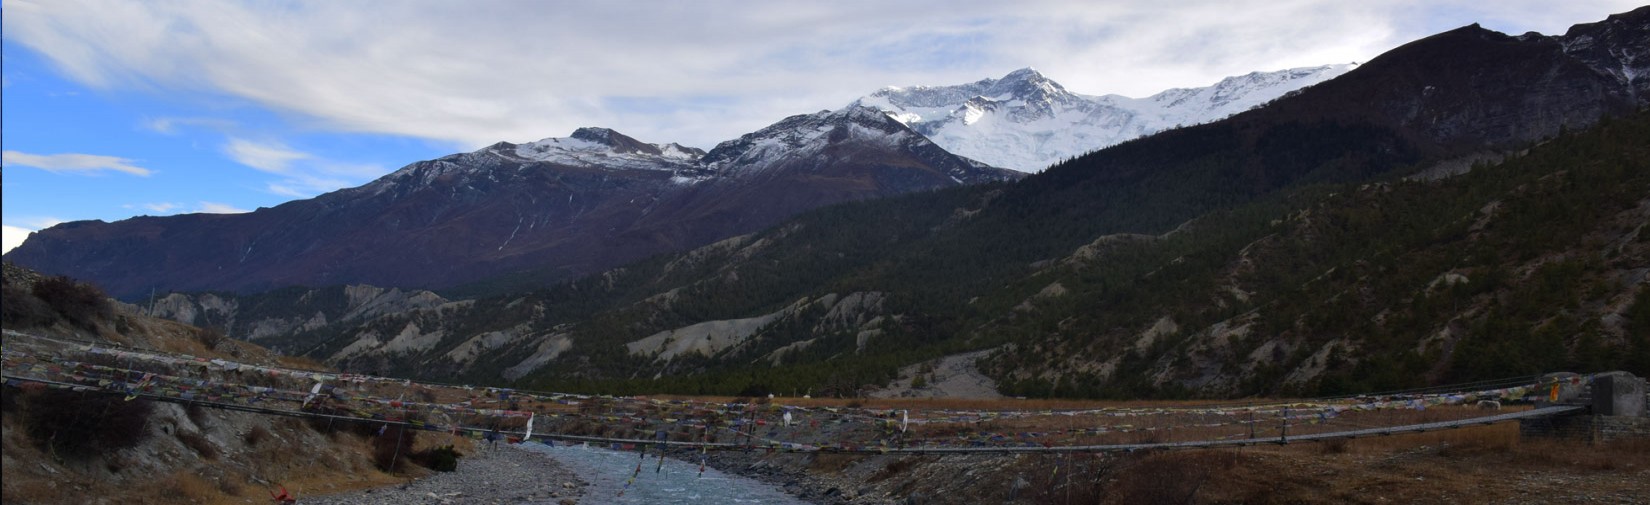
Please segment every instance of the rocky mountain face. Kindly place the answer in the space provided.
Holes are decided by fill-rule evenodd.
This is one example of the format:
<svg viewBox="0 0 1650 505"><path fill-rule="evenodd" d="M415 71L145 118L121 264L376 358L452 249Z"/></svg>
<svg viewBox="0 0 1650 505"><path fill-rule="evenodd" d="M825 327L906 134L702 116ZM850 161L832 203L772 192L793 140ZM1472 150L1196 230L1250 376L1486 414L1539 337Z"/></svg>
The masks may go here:
<svg viewBox="0 0 1650 505"><path fill-rule="evenodd" d="M1365 78L1325 82L1326 91L1283 103L1275 112L1305 120L1336 121L1353 116L1386 128L1404 131L1417 144L1436 143L1447 149L1470 149L1552 136L1564 129L1590 124L1598 117L1631 111L1643 106L1647 99L1636 90L1644 86L1633 65L1644 66L1649 38L1645 26L1650 10L1641 9L1597 23L1578 25L1562 36L1531 34L1511 36L1472 25L1429 37L1400 47L1348 74L1363 74ZM1474 52L1479 58L1467 62L1438 56L1442 53ZM1333 97L1360 93L1364 98L1349 104Z"/></svg>
<svg viewBox="0 0 1650 505"><path fill-rule="evenodd" d="M1253 73L1227 78L1210 87L1173 89L1140 99L1114 95L1093 96L1074 93L1031 68L1016 70L999 79L986 79L969 84L942 86L889 87L857 100L855 104L879 109L916 130L949 151L996 166L1037 173L1050 165L1082 154L1170 128L1210 122L1253 108L1295 90L1329 80L1357 67L1353 63Z"/></svg>
<svg viewBox="0 0 1650 505"><path fill-rule="evenodd" d="M532 282L546 282L596 272L657 253L678 250L761 229L803 210L846 201L983 182L1014 180L1018 175L953 156L896 122L869 110L849 108L796 117L705 152L672 144L647 144L608 129L584 128L567 137L522 144L499 143L477 151L413 163L372 183L245 214L142 217L111 223L93 221L66 223L37 233L4 258L42 271L94 281L119 297L145 296L153 290L255 292L296 285L318 286L360 283L393 287L448 287L530 269Z"/></svg>
<svg viewBox="0 0 1650 505"><path fill-rule="evenodd" d="M1608 75L1625 88L1634 99L1642 102L1650 91L1650 50L1645 49L1650 42L1642 26L1647 12L1643 7L1632 12L1611 16L1601 22L1573 26L1563 37L1557 39L1567 55L1584 62L1591 68Z"/></svg>

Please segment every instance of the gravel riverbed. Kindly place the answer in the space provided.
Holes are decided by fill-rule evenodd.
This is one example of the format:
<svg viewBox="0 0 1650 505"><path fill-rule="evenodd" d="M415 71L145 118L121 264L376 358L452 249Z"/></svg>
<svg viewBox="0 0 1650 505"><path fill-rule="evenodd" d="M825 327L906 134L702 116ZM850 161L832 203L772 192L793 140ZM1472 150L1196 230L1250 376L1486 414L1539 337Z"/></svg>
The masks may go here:
<svg viewBox="0 0 1650 505"><path fill-rule="evenodd" d="M501 444L495 448L478 447L474 453L460 459L455 472L437 472L430 476L403 484L335 495L299 499L299 503L305 505L433 505L456 504L501 504L564 505L581 503L586 483L564 466L545 455L516 447Z"/></svg>

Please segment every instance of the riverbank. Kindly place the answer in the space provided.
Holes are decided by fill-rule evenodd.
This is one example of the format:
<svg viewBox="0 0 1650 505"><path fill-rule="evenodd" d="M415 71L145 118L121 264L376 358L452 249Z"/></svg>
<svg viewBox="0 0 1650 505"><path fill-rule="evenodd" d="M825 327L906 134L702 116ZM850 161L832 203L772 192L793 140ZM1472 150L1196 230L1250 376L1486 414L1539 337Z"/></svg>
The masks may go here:
<svg viewBox="0 0 1650 505"><path fill-rule="evenodd" d="M710 464L727 472L767 481L808 502L823 505L865 504L894 505L989 503L1322 503L1327 504L1440 503L1523 505L1542 503L1598 503L1650 505L1644 487L1650 476L1650 441L1636 440L1591 446L1573 441L1522 439L1515 423L1354 440L1224 449L1064 455L876 455L768 453L764 451L711 453Z"/></svg>
<svg viewBox="0 0 1650 505"><path fill-rule="evenodd" d="M299 503L325 505L431 505L491 503L534 505L569 505L583 502L586 483L570 470L546 455L505 444L493 447L477 444L473 452L460 459L455 472L441 472L402 484L335 495L315 497L300 497Z"/></svg>

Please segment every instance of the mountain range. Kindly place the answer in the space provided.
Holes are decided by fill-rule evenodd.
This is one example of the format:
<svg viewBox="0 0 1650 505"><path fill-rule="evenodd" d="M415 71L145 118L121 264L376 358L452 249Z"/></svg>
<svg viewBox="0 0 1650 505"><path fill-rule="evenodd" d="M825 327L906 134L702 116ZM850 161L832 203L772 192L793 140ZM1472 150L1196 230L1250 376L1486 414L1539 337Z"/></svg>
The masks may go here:
<svg viewBox="0 0 1650 505"><path fill-rule="evenodd" d="M890 87L859 99L853 103L881 110L954 153L1000 167L1034 173L1058 162L1169 128L1206 123L1244 111L1301 88L1329 80L1357 67L1354 63L1250 73L1225 79L1210 87L1170 89L1145 98L1131 98L1118 95L1093 96L1074 93L1030 68L1016 70L999 79L986 79L962 85L941 86Z"/></svg>
<svg viewBox="0 0 1650 505"><path fill-rule="evenodd" d="M140 217L113 223L90 221L67 223L37 232L4 259L45 272L94 281L118 297L144 296L154 290L255 292L282 287L363 283L383 286L442 288L530 270L529 279L546 282L597 272L658 253L679 250L767 227L798 212L824 205L951 186L1018 179L1020 174L954 156L880 112L858 106L789 118L705 152L672 144L648 144L606 128L582 128L568 136L519 145L502 142L479 150L411 164L368 184L244 214Z"/></svg>
<svg viewBox="0 0 1650 505"><path fill-rule="evenodd" d="M440 289L479 283L525 287L588 275L654 254L683 250L766 227L803 210L846 201L1018 178L1022 172L1172 126L1202 123L1241 111L1295 89L1344 73L1348 64L1230 77L1211 87L1169 90L1144 99L1074 94L1030 68L965 85L884 89L836 110L795 116L706 151L677 144L649 144L605 128L583 128L566 137L521 144L500 143L475 151L412 164L368 184L241 215L193 215L66 223L37 233L5 259L45 272L90 280L127 299L160 291L216 290L249 293L282 287L362 283L390 287Z"/></svg>
<svg viewBox="0 0 1650 505"><path fill-rule="evenodd" d="M959 353L986 351L976 364L1010 394L1070 396L1201 396L1342 392L1525 375L1566 367L1650 372L1650 271L1648 152L1650 6L1572 28L1563 36L1501 34L1473 24L1403 45L1334 78L1212 123L1170 129L1076 157L1013 183L915 185L884 168L920 166L926 182L983 169L981 163L950 154L883 110L861 107L793 117L696 157L686 148L617 141L611 132L587 130L575 139L497 146L464 155L478 160L420 162L367 186L337 193L397 202L395 187L436 201L487 185L483 176L550 164L561 170L597 154L640 164L634 171L719 196L668 209L701 209L839 170L870 158L858 179L907 190L904 195L815 208L684 252L664 254L528 291L504 282L474 287L464 300L412 290L367 287L289 288L248 296L177 294L156 302L153 309L354 370L617 393L651 391L731 394L796 388L847 394L901 378L902 367ZM407 203L407 213L432 223L448 209ZM475 172L466 167L488 162L507 170Z"/></svg>

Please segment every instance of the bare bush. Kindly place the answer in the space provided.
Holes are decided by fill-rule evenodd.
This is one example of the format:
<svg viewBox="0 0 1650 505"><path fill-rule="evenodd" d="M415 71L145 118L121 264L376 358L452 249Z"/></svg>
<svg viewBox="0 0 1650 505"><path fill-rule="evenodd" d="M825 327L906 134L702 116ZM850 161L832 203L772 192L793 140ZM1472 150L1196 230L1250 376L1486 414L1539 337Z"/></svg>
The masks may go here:
<svg viewBox="0 0 1650 505"><path fill-rule="evenodd" d="M149 436L145 426L153 410L150 402L141 399L129 401L117 396L87 394L47 389L26 392L21 400L26 433L43 449L62 456L85 457L134 446Z"/></svg>
<svg viewBox="0 0 1650 505"><path fill-rule="evenodd" d="M203 346L209 350L216 350L218 346L228 339L223 331L214 327L205 327L196 332L196 338Z"/></svg>
<svg viewBox="0 0 1650 505"><path fill-rule="evenodd" d="M48 304L36 296L30 291L15 285L7 284L0 295L0 319L7 328L25 328L46 326L57 320L58 316L55 310Z"/></svg>
<svg viewBox="0 0 1650 505"><path fill-rule="evenodd" d="M51 307L64 319L75 326L89 330L94 330L98 322L113 317L113 307L108 298L101 290L91 284L78 282L64 276L46 277L35 284L32 291L34 295Z"/></svg>
<svg viewBox="0 0 1650 505"><path fill-rule="evenodd" d="M399 470L405 470L405 463L398 460L413 456L413 448L417 433L402 426L393 426L385 425L380 433L371 440L374 461L378 468L387 472L393 472Z"/></svg>
<svg viewBox="0 0 1650 505"><path fill-rule="evenodd" d="M255 425L247 432L243 438L244 442L249 446L255 447L272 435L267 429L260 425Z"/></svg>

